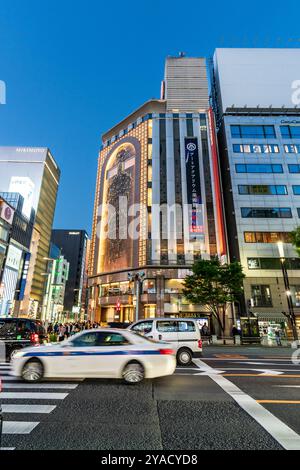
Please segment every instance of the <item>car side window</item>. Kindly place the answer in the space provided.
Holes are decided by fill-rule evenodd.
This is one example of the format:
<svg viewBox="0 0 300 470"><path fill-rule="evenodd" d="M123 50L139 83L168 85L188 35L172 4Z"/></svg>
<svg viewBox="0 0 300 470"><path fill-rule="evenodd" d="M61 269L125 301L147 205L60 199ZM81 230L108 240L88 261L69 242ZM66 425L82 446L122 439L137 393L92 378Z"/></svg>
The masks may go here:
<svg viewBox="0 0 300 470"><path fill-rule="evenodd" d="M179 324L179 332L195 332L196 330L195 324L191 321L180 321Z"/></svg>
<svg viewBox="0 0 300 470"><path fill-rule="evenodd" d="M91 332L93 333L87 333L83 334L76 338L72 340L72 345L75 347L90 347L97 346L98 344L98 335L99 334Z"/></svg>
<svg viewBox="0 0 300 470"><path fill-rule="evenodd" d="M153 321L144 321L146 322L141 322L136 324L132 329L134 331L141 334L147 334L151 332L152 330L153 325Z"/></svg>
<svg viewBox="0 0 300 470"><path fill-rule="evenodd" d="M157 321L157 330L160 332L177 332L178 330L178 322L172 321Z"/></svg>
<svg viewBox="0 0 300 470"><path fill-rule="evenodd" d="M8 336L12 336L12 335L16 334L16 322L12 320L6 320L6 319L0 321L0 337L5 338Z"/></svg>
<svg viewBox="0 0 300 470"><path fill-rule="evenodd" d="M108 332L106 333L102 332L100 333L99 334L98 341L98 345L101 346L119 346L126 345L130 344L128 340L121 334L112 332Z"/></svg>

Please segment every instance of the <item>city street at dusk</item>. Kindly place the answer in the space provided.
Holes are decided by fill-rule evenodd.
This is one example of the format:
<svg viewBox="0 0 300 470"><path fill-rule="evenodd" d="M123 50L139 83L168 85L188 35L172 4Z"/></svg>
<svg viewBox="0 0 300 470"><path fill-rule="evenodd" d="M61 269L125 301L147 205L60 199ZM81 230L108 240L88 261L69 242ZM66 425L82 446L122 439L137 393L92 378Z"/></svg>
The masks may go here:
<svg viewBox="0 0 300 470"><path fill-rule="evenodd" d="M289 465L290 451L300 451L300 64L299 1L287 0L281 9L269 0L242 2L163 0L101 2L97 0L0 0L0 467L4 470L16 465L75 467L119 466L125 468L153 465L205 467L252 464L255 469L264 462Z"/></svg>
<svg viewBox="0 0 300 470"><path fill-rule="evenodd" d="M132 450L158 450L243 449L261 450L300 449L300 365L292 364L290 350L286 349L238 348L207 347L202 360L197 360L188 368L178 367L172 377L150 380L132 387L111 380L91 379L80 381L46 381L33 386L11 380L8 374L8 366L0 366L4 386L1 400L4 413L4 429L3 446L7 448L41 450L49 449ZM249 415L242 406L249 406Z"/></svg>

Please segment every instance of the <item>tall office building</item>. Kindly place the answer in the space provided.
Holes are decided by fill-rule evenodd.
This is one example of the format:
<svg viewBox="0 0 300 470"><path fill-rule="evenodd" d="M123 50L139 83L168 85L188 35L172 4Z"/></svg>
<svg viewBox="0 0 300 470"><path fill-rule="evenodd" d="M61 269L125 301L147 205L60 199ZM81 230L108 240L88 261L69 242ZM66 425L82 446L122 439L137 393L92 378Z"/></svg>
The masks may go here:
<svg viewBox="0 0 300 470"><path fill-rule="evenodd" d="M245 298L245 305L241 307L241 312L245 313L245 307L258 317L261 330L266 332L268 328L280 326L284 329L287 325L287 318L282 312L288 313L287 294L291 297L300 328L300 261L290 242L289 233L300 224L300 120L299 97L300 57L300 49L217 49L214 56L213 67L213 94L219 129L218 134L230 253L231 260L241 260L246 276L244 284ZM286 292L281 266L278 242L283 242L284 254L289 275L290 289Z"/></svg>
<svg viewBox="0 0 300 470"><path fill-rule="evenodd" d="M64 308L65 291L69 273L69 262L62 256L61 251L57 246L52 243L50 245L49 259L48 262L47 273L45 273L46 281L44 300L42 312L42 319L53 323L58 321L61 322L65 321L65 316L63 312Z"/></svg>
<svg viewBox="0 0 300 470"><path fill-rule="evenodd" d="M99 157L91 247L89 284L91 289L90 306L94 319L105 321L133 321L138 301L140 318L168 315L196 316L208 322L209 315L205 306L193 306L184 302L182 295L182 282L196 258L218 254L226 259L226 245L224 231L214 119L213 113L209 106L208 87L205 58L169 57L166 62L161 98L147 102L104 134L102 138L103 143ZM137 296L138 285L142 289Z"/></svg>
<svg viewBox="0 0 300 470"><path fill-rule="evenodd" d="M85 230L64 230L56 229L52 231L51 240L61 251L61 255L69 262L69 274L66 284L64 300L64 312L68 318L85 319L86 313L86 301L87 279L86 273L87 269L87 254L89 243L88 235Z"/></svg>
<svg viewBox="0 0 300 470"><path fill-rule="evenodd" d="M60 175L60 171L49 149L45 148L11 147L0 147L0 192L9 193L19 193L24 199L22 214L29 219L32 208L36 214L30 250L31 254L30 263L24 297L19 310L19 314L35 317L41 315L44 290L44 278L42 274L46 271L47 263L46 259L49 255L50 239Z"/></svg>

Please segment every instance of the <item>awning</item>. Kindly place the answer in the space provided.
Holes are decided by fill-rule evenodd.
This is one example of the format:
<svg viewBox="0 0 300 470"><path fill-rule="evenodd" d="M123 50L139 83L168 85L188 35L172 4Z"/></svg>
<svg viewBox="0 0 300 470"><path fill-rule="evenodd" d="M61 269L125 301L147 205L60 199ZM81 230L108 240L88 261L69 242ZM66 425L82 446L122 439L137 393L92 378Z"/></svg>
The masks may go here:
<svg viewBox="0 0 300 470"><path fill-rule="evenodd" d="M283 321L287 322L287 317L280 312L259 312L254 312L255 315L259 321L277 321L281 322Z"/></svg>

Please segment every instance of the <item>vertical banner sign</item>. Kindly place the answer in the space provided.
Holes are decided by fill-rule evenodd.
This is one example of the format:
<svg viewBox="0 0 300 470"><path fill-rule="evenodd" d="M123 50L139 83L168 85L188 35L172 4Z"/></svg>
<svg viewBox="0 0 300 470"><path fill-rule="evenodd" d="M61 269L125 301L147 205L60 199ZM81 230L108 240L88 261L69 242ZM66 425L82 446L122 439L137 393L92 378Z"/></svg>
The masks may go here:
<svg viewBox="0 0 300 470"><path fill-rule="evenodd" d="M195 233L203 233L203 225L199 225L199 207L202 203L200 177L199 158L198 141L196 137L190 138L185 138L185 161L186 167L187 189L187 201L191 209L190 222L190 232Z"/></svg>

